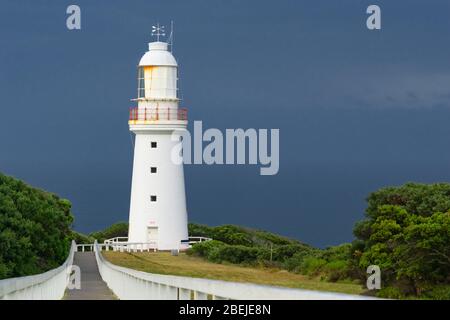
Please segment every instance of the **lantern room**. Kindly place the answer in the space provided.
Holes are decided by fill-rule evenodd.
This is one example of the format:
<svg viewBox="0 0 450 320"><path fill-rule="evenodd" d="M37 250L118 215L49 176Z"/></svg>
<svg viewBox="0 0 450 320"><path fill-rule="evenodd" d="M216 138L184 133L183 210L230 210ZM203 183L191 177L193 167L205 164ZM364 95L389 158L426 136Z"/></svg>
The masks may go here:
<svg viewBox="0 0 450 320"><path fill-rule="evenodd" d="M174 57L170 51L168 51L168 43L158 41L149 43L149 50L144 54L139 63L138 70L138 100L149 101L177 101L177 63Z"/></svg>

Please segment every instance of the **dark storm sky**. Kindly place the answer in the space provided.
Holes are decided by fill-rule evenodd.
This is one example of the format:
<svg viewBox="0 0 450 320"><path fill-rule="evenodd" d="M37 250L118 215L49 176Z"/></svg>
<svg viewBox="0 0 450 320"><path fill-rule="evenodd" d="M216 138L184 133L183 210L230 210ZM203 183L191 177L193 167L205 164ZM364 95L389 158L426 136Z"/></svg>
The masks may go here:
<svg viewBox="0 0 450 320"><path fill-rule="evenodd" d="M185 166L189 220L212 225L230 223L265 229L321 246L351 241L353 224L363 217L366 194L383 186L403 184L408 181L433 182L450 181L450 3L446 1L195 1L35 1L1 1L0 5L0 171L61 195L73 201L76 229L83 232L95 231L119 220L127 220L133 155L127 123L128 110L136 93L136 66L150 39L151 25L158 21L166 25L175 20L175 54L180 66L180 86L184 105L189 109L189 120L202 120L204 128L280 128L280 172L274 176L260 176L257 166ZM382 31L367 31L365 10L369 4L380 4L382 11ZM82 31L68 31L65 26L66 9L69 4L78 4L82 11Z"/></svg>

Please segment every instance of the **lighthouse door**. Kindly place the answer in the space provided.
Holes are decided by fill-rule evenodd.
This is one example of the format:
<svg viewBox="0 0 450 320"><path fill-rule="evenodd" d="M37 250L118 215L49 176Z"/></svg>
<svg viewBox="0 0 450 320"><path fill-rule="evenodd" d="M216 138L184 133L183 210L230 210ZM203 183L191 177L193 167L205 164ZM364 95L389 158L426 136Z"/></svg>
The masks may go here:
<svg viewBox="0 0 450 320"><path fill-rule="evenodd" d="M148 242L157 242L158 240L158 227L148 227Z"/></svg>

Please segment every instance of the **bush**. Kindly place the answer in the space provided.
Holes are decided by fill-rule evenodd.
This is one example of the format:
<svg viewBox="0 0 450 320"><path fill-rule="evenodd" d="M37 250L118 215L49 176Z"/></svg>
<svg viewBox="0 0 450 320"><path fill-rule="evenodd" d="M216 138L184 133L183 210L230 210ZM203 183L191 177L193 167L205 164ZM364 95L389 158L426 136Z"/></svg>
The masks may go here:
<svg viewBox="0 0 450 320"><path fill-rule="evenodd" d="M74 231L72 231L71 234L71 240L73 240L78 244L86 244L93 243L95 239L91 237L81 233Z"/></svg>
<svg viewBox="0 0 450 320"><path fill-rule="evenodd" d="M423 297L425 298L437 300L450 300L450 285L437 285L423 292Z"/></svg>
<svg viewBox="0 0 450 320"><path fill-rule="evenodd" d="M116 237L127 237L128 235L128 227L129 227L128 223L124 222L119 222L112 225L101 231L93 232L88 236L91 238L96 239L99 243L103 243L105 241L104 240Z"/></svg>
<svg viewBox="0 0 450 320"><path fill-rule="evenodd" d="M324 267L324 269L327 275L327 279L332 282L335 282L339 280L343 280L349 278L349 269L350 269L348 260L335 260L327 263Z"/></svg>
<svg viewBox="0 0 450 320"><path fill-rule="evenodd" d="M232 245L241 245L252 246L253 242L250 235L246 232L243 228L231 225L226 225L213 228L212 238L223 242Z"/></svg>
<svg viewBox="0 0 450 320"><path fill-rule="evenodd" d="M399 290L399 288L390 286L391 287L386 287L381 289L377 292L377 296L381 298L394 299L403 299L406 297L405 296L400 288Z"/></svg>
<svg viewBox="0 0 450 320"><path fill-rule="evenodd" d="M73 221L70 202L55 195L29 186L23 182L0 174L0 279L5 278L22 276L40 273L59 266L66 260L70 245L71 232L70 228Z"/></svg>
<svg viewBox="0 0 450 320"><path fill-rule="evenodd" d="M291 258L294 254L298 254L302 252L308 253L307 254L312 252L311 248L307 246L299 244L287 244L289 245L285 245L275 246L273 248L273 253L272 257L273 261L276 261L282 263Z"/></svg>
<svg viewBox="0 0 450 320"><path fill-rule="evenodd" d="M302 269L301 268L304 262L305 258L309 257L314 254L313 253L309 251L301 251L296 253L289 258L284 261L283 266L283 267L289 271L300 273L302 273Z"/></svg>
<svg viewBox="0 0 450 320"><path fill-rule="evenodd" d="M230 225L215 227L210 227L191 223L189 227L190 233L214 238L216 240L195 244L188 254L204 257L210 261L219 263L228 262L237 264L258 265L283 268L291 271L315 276L322 275L331 281L337 281L351 276L353 268L351 263L352 251L352 244L347 244L328 248L324 250L316 249L297 241L275 235L265 231L258 231Z"/></svg>
<svg viewBox="0 0 450 320"><path fill-rule="evenodd" d="M188 226L188 232L190 236L196 236L207 237L212 238L213 231L213 227L210 227L205 225L193 223L189 223Z"/></svg>
<svg viewBox="0 0 450 320"><path fill-rule="evenodd" d="M252 238L253 242L263 246L267 246L268 244L279 245L283 245L298 244L300 243L296 240L291 239L277 235L276 234L265 231L257 230L258 231L253 231L254 234Z"/></svg>
<svg viewBox="0 0 450 320"><path fill-rule="evenodd" d="M368 207L366 213L366 219L355 226L354 233L358 240L358 249L353 252L356 262L363 271L370 265L378 265L381 269L383 277L383 283L389 287L394 287L401 291L403 295L414 294L419 297L427 290L423 289L443 285L450 285L450 262L448 258L450 254L450 184L435 184L427 185L410 183L403 186L385 188L371 194L368 199ZM391 295L390 289L386 290Z"/></svg>
<svg viewBox="0 0 450 320"><path fill-rule="evenodd" d="M323 259L312 256L308 256L303 259L302 263L299 267L299 269L300 273L308 275L318 275L322 270L323 272L323 268L327 263L327 261Z"/></svg>
<svg viewBox="0 0 450 320"><path fill-rule="evenodd" d="M222 262L224 261L237 264L254 264L258 261L258 257L259 257L261 253L261 249L257 248L252 248L241 245L226 245L219 248L214 258L215 262Z"/></svg>
<svg viewBox="0 0 450 320"><path fill-rule="evenodd" d="M260 248L253 248L240 245L229 245L217 240L212 240L195 244L192 248L186 252L190 255L204 257L210 261L218 263L227 262L238 264L254 264L258 261L264 250Z"/></svg>
<svg viewBox="0 0 450 320"><path fill-rule="evenodd" d="M187 252L188 255L203 257L207 258L211 255L213 251L217 250L220 247L225 245L223 242L215 240L210 240L212 241L206 241L197 243L192 246Z"/></svg>
<svg viewBox="0 0 450 320"><path fill-rule="evenodd" d="M286 245L298 245L307 246L299 241L277 235L266 231L258 230L232 225L226 225L214 227L193 223L189 223L188 227L190 236L201 236L215 239L231 245L242 245L252 247L268 247L271 245L275 246Z"/></svg>

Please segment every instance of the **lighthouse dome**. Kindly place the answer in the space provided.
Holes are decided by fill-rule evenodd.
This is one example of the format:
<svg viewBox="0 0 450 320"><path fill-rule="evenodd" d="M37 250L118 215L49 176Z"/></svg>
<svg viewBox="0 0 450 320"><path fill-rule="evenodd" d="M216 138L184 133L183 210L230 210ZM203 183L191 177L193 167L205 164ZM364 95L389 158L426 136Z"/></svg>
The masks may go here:
<svg viewBox="0 0 450 320"><path fill-rule="evenodd" d="M168 44L165 42L161 42L153 42L149 43L149 50L142 57L139 63L139 66L172 66L177 67L177 63L172 53L168 51Z"/></svg>

